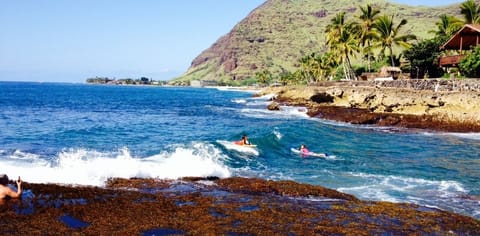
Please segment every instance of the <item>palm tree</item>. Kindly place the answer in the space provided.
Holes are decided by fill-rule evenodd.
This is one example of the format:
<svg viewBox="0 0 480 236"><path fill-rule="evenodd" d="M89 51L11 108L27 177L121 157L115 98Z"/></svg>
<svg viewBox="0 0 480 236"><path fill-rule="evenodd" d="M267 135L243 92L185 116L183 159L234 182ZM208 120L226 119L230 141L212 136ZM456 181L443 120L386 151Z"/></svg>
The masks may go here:
<svg viewBox="0 0 480 236"><path fill-rule="evenodd" d="M451 36L456 32L463 26L463 22L459 19L454 16L447 15L443 13L440 17L440 21L436 22L437 30L433 30L429 32L434 33L439 37L446 38Z"/></svg>
<svg viewBox="0 0 480 236"><path fill-rule="evenodd" d="M395 66L394 59L393 49L396 45L407 49L412 45L408 42L411 40L416 39L416 36L411 34L400 35L400 30L406 23L407 25L407 20L403 19L401 21L396 27L394 27L393 16L382 15L376 19L374 26L375 29L378 33L379 47L381 48L381 52L382 58L385 54L385 50L388 49L389 51L392 66Z"/></svg>
<svg viewBox="0 0 480 236"><path fill-rule="evenodd" d="M367 4L366 7L360 7L361 13L359 16L360 34L359 38L359 42L362 48L362 54L367 56L368 65L367 63L368 71L370 72L371 45L372 41L376 39L376 34L372 31L377 16L380 12L380 10L372 8L371 4Z"/></svg>
<svg viewBox="0 0 480 236"><path fill-rule="evenodd" d="M326 27L327 39L327 45L332 44L344 28L345 24L345 12L340 12L333 18L331 19L331 23Z"/></svg>
<svg viewBox="0 0 480 236"><path fill-rule="evenodd" d="M463 2L460 7L461 9L461 14L463 14L465 19L465 24L480 24L480 6L476 4L477 3L473 0L468 0L464 2Z"/></svg>
<svg viewBox="0 0 480 236"><path fill-rule="evenodd" d="M315 72L319 69L316 68L319 67L319 66L316 60L316 56L314 52L300 59L300 69L301 79L307 82L307 83L313 80L316 80L318 73Z"/></svg>
<svg viewBox="0 0 480 236"><path fill-rule="evenodd" d="M334 71L338 66L337 60L335 58L332 54L331 52L327 52L323 54L320 59L320 64L321 72L320 77L323 79L328 80L334 77L333 76L332 74Z"/></svg>
<svg viewBox="0 0 480 236"><path fill-rule="evenodd" d="M328 80L334 70L338 67L337 60L329 51L320 56L313 53L300 59L299 64L300 62L300 69L298 70L300 78L303 81L310 82L312 81L317 82L323 80Z"/></svg>
<svg viewBox="0 0 480 236"><path fill-rule="evenodd" d="M266 69L262 71L256 73L257 82L263 85L268 85L272 78L272 73Z"/></svg>
<svg viewBox="0 0 480 236"><path fill-rule="evenodd" d="M357 36L359 31L357 25L351 22L345 23L345 12L340 12L333 18L330 25L327 25L327 45L333 55L340 55L338 62L343 64L344 73L347 80L356 79L356 77L351 64L350 56L354 56L355 53L359 51L358 42Z"/></svg>

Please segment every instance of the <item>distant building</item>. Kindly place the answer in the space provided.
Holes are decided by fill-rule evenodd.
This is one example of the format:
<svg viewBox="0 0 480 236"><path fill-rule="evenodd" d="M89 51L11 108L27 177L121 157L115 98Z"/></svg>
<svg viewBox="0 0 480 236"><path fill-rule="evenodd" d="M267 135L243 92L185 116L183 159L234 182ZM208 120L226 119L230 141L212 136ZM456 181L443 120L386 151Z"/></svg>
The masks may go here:
<svg viewBox="0 0 480 236"><path fill-rule="evenodd" d="M472 48L480 45L480 24L466 24L454 35L443 45L441 46L441 50L447 50L458 51L461 53L454 55L441 57L439 63L441 67L457 67L464 55L463 52Z"/></svg>
<svg viewBox="0 0 480 236"><path fill-rule="evenodd" d="M218 85L217 81L213 80L202 80L201 83L202 86L218 86Z"/></svg>
<svg viewBox="0 0 480 236"><path fill-rule="evenodd" d="M193 87L202 87L201 81L197 80L193 80L191 81L190 82L190 86Z"/></svg>

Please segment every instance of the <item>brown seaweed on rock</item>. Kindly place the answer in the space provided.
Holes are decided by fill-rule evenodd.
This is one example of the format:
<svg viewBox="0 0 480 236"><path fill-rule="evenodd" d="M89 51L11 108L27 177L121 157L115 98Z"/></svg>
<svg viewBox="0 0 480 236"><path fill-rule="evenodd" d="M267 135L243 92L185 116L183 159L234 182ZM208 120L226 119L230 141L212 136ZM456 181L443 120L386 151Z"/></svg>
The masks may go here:
<svg viewBox="0 0 480 236"><path fill-rule="evenodd" d="M300 184L293 181L272 181L247 178L231 177L233 178L221 179L217 182L218 186L226 188L231 191L239 191L244 193L255 194L270 193L283 196L308 197L321 197L346 200L349 201L358 201L358 199L351 195L339 192L331 189L305 184Z"/></svg>
<svg viewBox="0 0 480 236"><path fill-rule="evenodd" d="M446 235L480 235L480 221L470 217L435 209L409 204L361 201L350 195L317 186L302 184L291 181L272 181L236 177L227 179L190 177L177 180L140 179L110 179L104 188L83 186L62 186L51 184L33 184L25 183L25 191L31 193L20 200L9 200L0 206L0 235L166 235L170 234L193 235L361 235L377 235L381 234L398 235Z"/></svg>

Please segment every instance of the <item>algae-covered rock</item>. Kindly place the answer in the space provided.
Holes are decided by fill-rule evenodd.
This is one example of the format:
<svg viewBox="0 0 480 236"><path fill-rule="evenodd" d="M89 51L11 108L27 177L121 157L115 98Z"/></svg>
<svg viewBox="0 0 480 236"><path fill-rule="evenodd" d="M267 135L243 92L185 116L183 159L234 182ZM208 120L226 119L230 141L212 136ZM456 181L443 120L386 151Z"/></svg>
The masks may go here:
<svg viewBox="0 0 480 236"><path fill-rule="evenodd" d="M318 186L297 183L292 181L276 181L236 177L227 179L191 177L178 180L141 179L110 179L105 188L82 186L62 186L51 184L33 184L25 183L24 189L36 197L9 200L0 205L0 235L152 235L156 234L209 235L413 235L444 235L446 231L450 235L480 235L480 221L470 217L418 205L383 202L361 201L351 195Z"/></svg>

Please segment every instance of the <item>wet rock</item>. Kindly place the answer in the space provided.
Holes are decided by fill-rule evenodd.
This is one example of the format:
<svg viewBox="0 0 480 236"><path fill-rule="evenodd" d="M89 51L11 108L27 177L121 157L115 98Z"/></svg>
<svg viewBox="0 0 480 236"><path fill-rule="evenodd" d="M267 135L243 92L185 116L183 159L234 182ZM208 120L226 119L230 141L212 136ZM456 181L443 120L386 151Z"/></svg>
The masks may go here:
<svg viewBox="0 0 480 236"><path fill-rule="evenodd" d="M313 95L315 96L310 97L310 100L317 103L332 103L334 101L334 97L331 95L325 92L321 93L320 93Z"/></svg>
<svg viewBox="0 0 480 236"><path fill-rule="evenodd" d="M292 181L273 181L237 177L224 179L191 177L180 180L136 179L110 179L105 188L78 186L62 186L51 184L30 184L25 182L25 190L33 193L35 197L21 200L12 199L0 206L0 235L146 235L169 234L196 235L381 235L387 233L394 235L444 235L446 231L453 235L480 235L480 221L470 217L414 204L401 204L385 202L360 201L351 195L318 186L297 183ZM21 214L23 208L33 208L29 214ZM68 204L51 204L59 201L72 203ZM76 203L73 199L85 199L80 203ZM211 184L202 184L209 180Z"/></svg>
<svg viewBox="0 0 480 236"><path fill-rule="evenodd" d="M267 109L272 111L276 111L280 110L280 104L276 102L274 102L270 103L267 107Z"/></svg>

